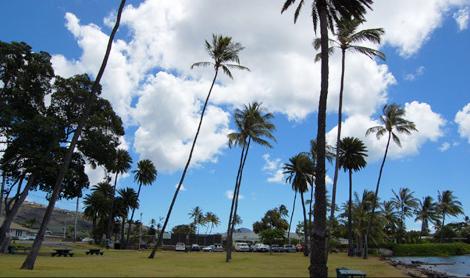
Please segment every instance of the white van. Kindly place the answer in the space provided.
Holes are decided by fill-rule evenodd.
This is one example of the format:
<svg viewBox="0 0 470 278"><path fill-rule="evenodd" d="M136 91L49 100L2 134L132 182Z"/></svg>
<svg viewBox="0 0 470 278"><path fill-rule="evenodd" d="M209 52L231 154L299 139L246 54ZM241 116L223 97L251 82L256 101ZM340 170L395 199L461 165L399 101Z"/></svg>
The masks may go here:
<svg viewBox="0 0 470 278"><path fill-rule="evenodd" d="M240 242L236 242L235 245L235 251L240 252L249 252L250 250L250 248L248 244L246 243Z"/></svg>

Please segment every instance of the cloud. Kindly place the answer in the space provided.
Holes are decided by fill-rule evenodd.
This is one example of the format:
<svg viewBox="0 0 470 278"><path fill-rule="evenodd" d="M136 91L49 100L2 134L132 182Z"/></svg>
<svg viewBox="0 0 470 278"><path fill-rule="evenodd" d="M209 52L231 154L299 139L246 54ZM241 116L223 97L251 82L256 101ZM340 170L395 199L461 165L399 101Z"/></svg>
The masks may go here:
<svg viewBox="0 0 470 278"><path fill-rule="evenodd" d="M183 191L187 191L186 187L185 187L183 183L180 188L180 192ZM178 186L178 184L175 184L175 188L179 187Z"/></svg>
<svg viewBox="0 0 470 278"><path fill-rule="evenodd" d="M456 113L454 121L457 123L458 127L458 131L461 137L467 139L468 143L470 143L470 103L469 103L459 111Z"/></svg>
<svg viewBox="0 0 470 278"><path fill-rule="evenodd" d="M90 164L85 164L85 172L87 175L89 179L90 185L93 186L99 183L100 182L104 181L104 179L106 175L104 168L99 166L94 169L92 168Z"/></svg>
<svg viewBox="0 0 470 278"><path fill-rule="evenodd" d="M265 171L268 175L267 181L270 183L278 183L285 184L285 175L283 174L282 163L280 158L278 158L271 160L270 156L269 154L265 154L261 157L264 159L265 163L263 167L263 171Z"/></svg>
<svg viewBox="0 0 470 278"><path fill-rule="evenodd" d="M414 101L405 105L405 117L409 120L415 123L418 132L414 132L410 135L399 135L402 144L401 148L392 142L389 151L389 158L396 159L417 154L419 150L426 142L430 141L434 142L443 136L443 129L446 122L440 114L433 112L429 104ZM366 145L368 149L368 161L375 161L382 158L386 145L386 135L379 140L373 135L365 136L366 130L370 127L380 125L378 121L362 115L356 115L347 118L343 124L342 129L342 137L353 136L360 138ZM337 126L327 133L327 142L332 145L335 145L336 138Z"/></svg>
<svg viewBox="0 0 470 278"><path fill-rule="evenodd" d="M443 152L447 151L451 146L452 145L448 142L444 142L444 144L443 142L439 148L440 151Z"/></svg>
<svg viewBox="0 0 470 278"><path fill-rule="evenodd" d="M231 190L227 190L225 193L226 198L230 200L232 200L234 197L234 192ZM241 194L239 194L238 198L239 200L244 199L244 196Z"/></svg>
<svg viewBox="0 0 470 278"><path fill-rule="evenodd" d="M312 58L314 51L311 45L314 36L308 11L304 10L296 26L292 22L292 12L280 16L280 3L259 0L247 1L221 1L220 5L214 5L211 0L190 1L148 0L136 5L127 5L122 16L122 26L128 29L127 36L114 42L108 65L102 81L104 97L110 100L114 108L124 120L126 126L135 125L137 132L127 137L139 155L154 160L163 171L171 172L183 168L196 127L198 115L213 74L211 68L191 71L189 67L193 62L208 59L204 47L204 39L210 39L212 33L229 35L246 47L240 54L241 63L250 68L252 72L234 72L235 81L221 75L215 87L194 155L194 166L217 161L218 155L224 150L229 120L229 110L252 101L261 101L270 111L284 114L291 120L301 120L317 109L320 85L319 63L313 63ZM368 22L363 27L385 27L384 43L397 48L400 55L409 56L416 53L442 21L445 12L451 8L461 8L466 0L398 0L393 3L389 1L378 1L374 5L374 10L368 14ZM348 53L346 64L344 111L347 116L361 116L368 118L388 100L387 91L396 81L388 66L354 53ZM78 73L86 72L94 76L97 72L104 54L108 36L95 24L82 24L77 16L71 13L65 13L65 26L75 38L83 53L77 60L70 60L59 54L53 55L52 62L57 73L66 77ZM330 90L328 102L328 111L334 113L337 109L341 63L339 55L333 55L330 64ZM108 27L114 22L112 13L102 21ZM279 180L281 174L277 173L273 181ZM206 16L216 14L209 22Z"/></svg>
<svg viewBox="0 0 470 278"><path fill-rule="evenodd" d="M404 79L407 81L413 81L418 77L423 75L424 73L425 67L423 66L419 66L414 73L410 73L406 74Z"/></svg>
<svg viewBox="0 0 470 278"><path fill-rule="evenodd" d="M453 18L454 18L458 26L460 32L461 31L465 30L468 28L468 24L470 16L470 11L469 7L465 7L458 10L458 11L453 14Z"/></svg>

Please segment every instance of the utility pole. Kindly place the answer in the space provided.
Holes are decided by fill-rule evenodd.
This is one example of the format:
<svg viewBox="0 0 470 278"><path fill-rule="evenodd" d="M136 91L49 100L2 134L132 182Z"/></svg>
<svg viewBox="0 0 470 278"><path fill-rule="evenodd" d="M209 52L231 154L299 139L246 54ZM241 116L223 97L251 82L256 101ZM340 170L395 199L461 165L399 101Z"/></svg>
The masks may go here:
<svg viewBox="0 0 470 278"><path fill-rule="evenodd" d="M79 198L81 197L77 196L76 205L75 217L74 226L74 237L73 241L75 242L77 239L77 228L78 216L79 202Z"/></svg>
<svg viewBox="0 0 470 278"><path fill-rule="evenodd" d="M63 236L65 242L66 238L66 220L64 220L64 221Z"/></svg>
<svg viewBox="0 0 470 278"><path fill-rule="evenodd" d="M140 250L141 243L142 233L142 225L143 227L142 218L142 211L140 214L140 219L139 234L139 239L138 246L138 250Z"/></svg>

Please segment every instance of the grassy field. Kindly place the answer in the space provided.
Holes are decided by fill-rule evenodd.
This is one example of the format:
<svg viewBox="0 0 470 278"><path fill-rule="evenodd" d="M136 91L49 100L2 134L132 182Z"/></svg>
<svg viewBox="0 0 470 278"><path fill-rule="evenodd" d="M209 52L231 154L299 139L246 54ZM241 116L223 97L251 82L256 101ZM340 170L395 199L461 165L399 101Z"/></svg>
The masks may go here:
<svg viewBox="0 0 470 278"><path fill-rule="evenodd" d="M242 253L235 253L232 262L228 264L224 261L224 253L179 253L170 251L157 253L157 258L153 260L147 258L149 252L105 250L105 256L85 256L85 249L74 247L74 257L51 257L47 249L43 251L36 264L35 271L18 270L25 257L24 255L0 255L0 276L28 276L32 277L43 276L119 276L123 277L130 276L175 276L179 277L192 276L211 276L215 277L228 276L264 277L269 276L294 276L298 277L307 276L308 258L303 257L300 253L294 254ZM358 258L349 258L343 254L334 254L329 257L330 276L335 276L335 268L341 266L362 270L370 277L398 277L403 275L400 271L376 258L365 260Z"/></svg>

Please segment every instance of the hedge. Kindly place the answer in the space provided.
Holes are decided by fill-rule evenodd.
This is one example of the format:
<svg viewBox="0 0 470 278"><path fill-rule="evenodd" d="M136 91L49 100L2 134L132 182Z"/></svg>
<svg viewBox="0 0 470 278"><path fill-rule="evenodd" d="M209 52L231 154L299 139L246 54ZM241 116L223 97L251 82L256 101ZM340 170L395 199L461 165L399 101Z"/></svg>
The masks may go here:
<svg viewBox="0 0 470 278"><path fill-rule="evenodd" d="M470 254L470 244L459 242L457 243L434 243L412 244L399 244L394 246L393 249L394 256L456 256L461 255Z"/></svg>

